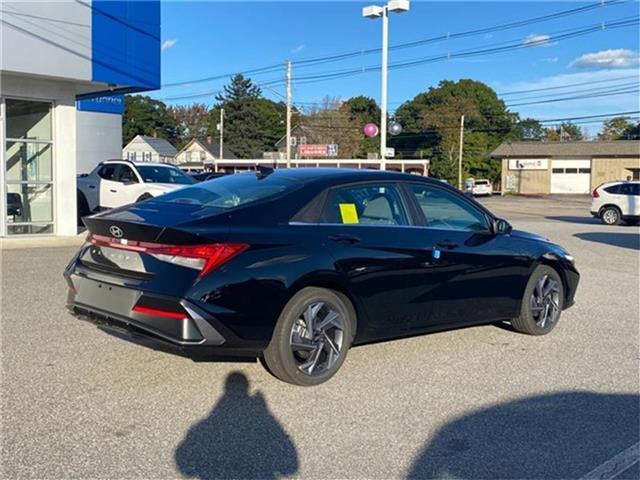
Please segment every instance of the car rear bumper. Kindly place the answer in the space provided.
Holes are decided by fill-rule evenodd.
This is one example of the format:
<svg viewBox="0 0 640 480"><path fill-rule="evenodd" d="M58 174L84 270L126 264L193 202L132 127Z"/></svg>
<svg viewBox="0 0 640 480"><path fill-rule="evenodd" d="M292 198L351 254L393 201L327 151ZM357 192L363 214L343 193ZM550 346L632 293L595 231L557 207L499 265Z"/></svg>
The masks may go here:
<svg viewBox="0 0 640 480"><path fill-rule="evenodd" d="M210 314L187 300L156 295L146 292L84 277L75 273L66 272L65 277L69 285L67 308L77 317L97 325L108 332L146 346L193 358L242 357L255 358L259 356L266 346L261 342L247 341L238 337ZM134 310L136 306L142 306L142 311Z"/></svg>

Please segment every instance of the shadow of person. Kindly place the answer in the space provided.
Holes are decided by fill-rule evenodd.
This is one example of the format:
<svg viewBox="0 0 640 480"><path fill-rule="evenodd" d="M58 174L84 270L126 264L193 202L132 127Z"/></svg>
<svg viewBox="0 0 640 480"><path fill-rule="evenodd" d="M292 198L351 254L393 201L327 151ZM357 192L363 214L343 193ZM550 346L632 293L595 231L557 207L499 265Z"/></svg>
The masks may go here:
<svg viewBox="0 0 640 480"><path fill-rule="evenodd" d="M205 480L212 479L274 479L284 475L292 475L298 471L298 455L295 446L278 421L271 413L261 392L250 395L248 378L243 374L235 371L227 377L225 384L225 392L208 416L190 428L188 432L175 451L175 460L180 472L186 476Z"/></svg>
<svg viewBox="0 0 640 480"><path fill-rule="evenodd" d="M587 392L563 392L531 397L490 407L461 417L443 426L414 462L407 476L408 479L515 478L540 478L551 479L580 478L637 442L640 435L640 399L639 395L602 394Z"/></svg>

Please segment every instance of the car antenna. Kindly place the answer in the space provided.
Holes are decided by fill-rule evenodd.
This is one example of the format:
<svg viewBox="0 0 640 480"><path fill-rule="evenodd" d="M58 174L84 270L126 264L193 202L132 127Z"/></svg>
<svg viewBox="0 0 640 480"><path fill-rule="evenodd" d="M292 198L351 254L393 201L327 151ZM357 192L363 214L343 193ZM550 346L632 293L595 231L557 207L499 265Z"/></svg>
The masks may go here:
<svg viewBox="0 0 640 480"><path fill-rule="evenodd" d="M259 179L264 178L273 173L274 169L270 167L262 165L257 165L256 168L256 177Z"/></svg>

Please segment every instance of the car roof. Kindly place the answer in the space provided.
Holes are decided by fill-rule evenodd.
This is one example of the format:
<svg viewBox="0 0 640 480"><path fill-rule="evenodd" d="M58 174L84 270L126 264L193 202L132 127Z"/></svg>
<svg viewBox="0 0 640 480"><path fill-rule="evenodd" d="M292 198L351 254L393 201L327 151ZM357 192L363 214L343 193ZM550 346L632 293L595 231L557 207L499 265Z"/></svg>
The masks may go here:
<svg viewBox="0 0 640 480"><path fill-rule="evenodd" d="M118 163L123 163L132 165L137 167L142 166L148 166L148 165L164 167L176 167L176 166L168 163L152 162L139 162L133 161L126 159L110 159L102 161L101 164Z"/></svg>
<svg viewBox="0 0 640 480"><path fill-rule="evenodd" d="M601 184L601 186L608 186L618 184L624 184L628 183L633 184L640 183L640 180L616 180L614 181L608 181Z"/></svg>

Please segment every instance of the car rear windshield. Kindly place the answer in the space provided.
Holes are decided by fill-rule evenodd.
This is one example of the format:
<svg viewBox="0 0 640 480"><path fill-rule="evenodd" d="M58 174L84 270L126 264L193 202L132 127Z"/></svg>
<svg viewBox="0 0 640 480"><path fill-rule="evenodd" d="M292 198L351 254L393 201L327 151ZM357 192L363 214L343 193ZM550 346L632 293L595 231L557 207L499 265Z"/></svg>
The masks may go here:
<svg viewBox="0 0 640 480"><path fill-rule="evenodd" d="M475 180L475 185L487 185L490 183L486 180L477 180L476 182Z"/></svg>
<svg viewBox="0 0 640 480"><path fill-rule="evenodd" d="M271 175L259 178L253 173L249 172L230 175L200 183L196 185L157 197L157 201L172 203L178 203L225 209L231 209L261 200L268 199L279 195L286 191L295 189L299 183L291 179Z"/></svg>
<svg viewBox="0 0 640 480"><path fill-rule="evenodd" d="M138 171L144 182L149 183L183 184L185 185L197 183L195 180L177 168L165 166L144 165L137 167Z"/></svg>

